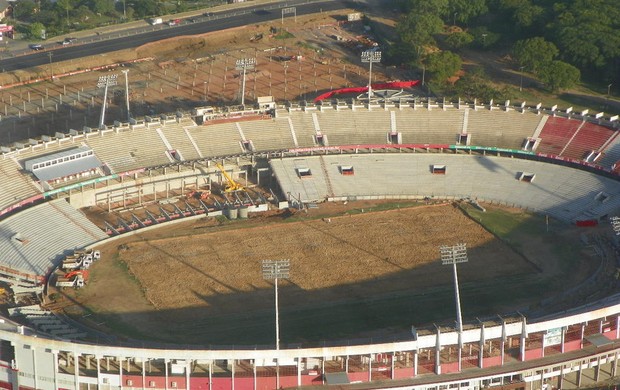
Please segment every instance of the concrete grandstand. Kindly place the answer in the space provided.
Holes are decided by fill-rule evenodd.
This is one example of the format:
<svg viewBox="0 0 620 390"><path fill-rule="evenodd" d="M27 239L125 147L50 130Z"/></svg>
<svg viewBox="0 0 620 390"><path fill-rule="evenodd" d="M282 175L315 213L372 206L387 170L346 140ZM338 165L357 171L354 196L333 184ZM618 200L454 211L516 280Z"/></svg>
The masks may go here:
<svg viewBox="0 0 620 390"><path fill-rule="evenodd" d="M202 182L222 181L214 162L222 162L235 177L261 177L255 161L265 159L289 202L301 204L331 200L432 198L477 200L524 208L572 223L600 223L620 211L620 188L616 171L618 118L537 107L439 101L416 101L404 104L366 106L360 103L278 107L272 110L228 110L206 120L199 112L120 123L102 130L85 129L13 146L3 154L0 214L14 214L0 222L0 246L4 255L1 265L7 281L40 285L65 251L90 246L108 237L77 210L91 205L139 203L141 197L164 192L168 194ZM256 349L144 348L140 343L128 345L80 343L6 321L0 325L0 386L11 389L86 389L92 386L130 388L275 389L277 365L281 387L359 382L359 388L478 388L515 382L515 387L541 388L549 383L564 389L615 377L620 345L620 297L613 296L563 312L530 319L520 315L467 323L460 342L455 328L416 329L409 340L377 344L337 345L312 348ZM78 147L89 147L101 162L95 173L61 175L42 182L25 170L25 161ZM196 214L179 212L175 219ZM460 348L461 361L454 357ZM205 210L214 215L222 210Z"/></svg>

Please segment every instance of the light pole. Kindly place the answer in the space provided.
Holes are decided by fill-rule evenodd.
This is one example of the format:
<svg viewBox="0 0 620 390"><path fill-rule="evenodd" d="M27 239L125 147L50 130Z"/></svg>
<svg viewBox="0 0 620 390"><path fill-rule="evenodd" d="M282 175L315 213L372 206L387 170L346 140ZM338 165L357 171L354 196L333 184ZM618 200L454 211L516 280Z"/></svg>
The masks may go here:
<svg viewBox="0 0 620 390"><path fill-rule="evenodd" d="M462 320L457 272L457 264L468 262L466 244L463 243L452 246L441 246L440 250L442 265L452 265L453 269L455 288L455 294L457 317L458 347L458 368L461 372L462 342Z"/></svg>
<svg viewBox="0 0 620 390"><path fill-rule="evenodd" d="M368 95L369 105L370 105L372 93L372 63L380 63L381 59L382 52L377 50L367 50L362 52L361 57L361 61L364 63L369 63L369 74L368 91Z"/></svg>
<svg viewBox="0 0 620 390"><path fill-rule="evenodd" d="M485 33L484 33L480 36L482 36L482 45L484 49L485 46L486 38L487 34Z"/></svg>
<svg viewBox="0 0 620 390"><path fill-rule="evenodd" d="M129 98L128 79L128 74L129 70L128 69L124 69L120 71L124 74L125 80L125 90L126 100L127 120L130 121L131 119L130 109L129 102Z"/></svg>
<svg viewBox="0 0 620 390"><path fill-rule="evenodd" d="M97 84L97 88L104 88L104 94L102 107L100 117L99 127L100 129L104 128L105 108L106 110L108 86L113 86L117 84L117 74L108 75L99 77Z"/></svg>
<svg viewBox="0 0 620 390"><path fill-rule="evenodd" d="M204 100L206 103L207 99L207 81L205 81L203 82L204 86Z"/></svg>
<svg viewBox="0 0 620 390"><path fill-rule="evenodd" d="M610 95L611 87L613 84L614 83L610 83L607 87L607 95L608 99L610 99Z"/></svg>
<svg viewBox="0 0 620 390"><path fill-rule="evenodd" d="M456 26L456 17L458 14L458 12L455 12L453 16L453 26Z"/></svg>
<svg viewBox="0 0 620 390"><path fill-rule="evenodd" d="M274 280L275 300L276 342L276 351L279 351L280 347L279 324L278 292L278 279L288 279L290 274L290 260L286 259L282 260L262 260L262 275L265 280ZM276 359L276 389L280 389L279 355Z"/></svg>
<svg viewBox="0 0 620 390"><path fill-rule="evenodd" d="M523 66L522 66L519 68L520 72L520 86L519 90L520 92L522 91L523 79L523 75L522 73L525 67Z"/></svg>
<svg viewBox="0 0 620 390"><path fill-rule="evenodd" d="M242 84L241 101L241 105L244 106L245 92L245 82L246 70L250 69L251 70L255 68L256 62L256 58L244 58L236 60L236 70L242 71Z"/></svg>

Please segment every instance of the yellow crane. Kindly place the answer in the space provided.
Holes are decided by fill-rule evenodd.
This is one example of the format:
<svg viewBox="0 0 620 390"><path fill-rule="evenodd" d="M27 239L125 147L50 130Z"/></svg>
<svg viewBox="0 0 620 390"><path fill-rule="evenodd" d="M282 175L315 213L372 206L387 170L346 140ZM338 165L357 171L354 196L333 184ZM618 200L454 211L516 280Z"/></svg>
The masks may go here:
<svg viewBox="0 0 620 390"><path fill-rule="evenodd" d="M231 192L243 190L245 188L240 184L233 180L231 176L227 173L222 165L216 162L215 164L218 169L219 169L226 180L227 184L224 191L227 192Z"/></svg>

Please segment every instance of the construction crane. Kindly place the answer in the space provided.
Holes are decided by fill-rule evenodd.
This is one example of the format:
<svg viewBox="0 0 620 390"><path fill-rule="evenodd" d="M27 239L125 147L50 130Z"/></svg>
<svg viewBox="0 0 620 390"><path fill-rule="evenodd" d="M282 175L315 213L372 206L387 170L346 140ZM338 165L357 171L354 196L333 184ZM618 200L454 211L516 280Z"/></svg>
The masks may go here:
<svg viewBox="0 0 620 390"><path fill-rule="evenodd" d="M222 165L216 162L215 164L218 169L219 169L226 180L227 182L224 192L232 192L244 190L244 187L239 183L233 180L231 176L227 173Z"/></svg>

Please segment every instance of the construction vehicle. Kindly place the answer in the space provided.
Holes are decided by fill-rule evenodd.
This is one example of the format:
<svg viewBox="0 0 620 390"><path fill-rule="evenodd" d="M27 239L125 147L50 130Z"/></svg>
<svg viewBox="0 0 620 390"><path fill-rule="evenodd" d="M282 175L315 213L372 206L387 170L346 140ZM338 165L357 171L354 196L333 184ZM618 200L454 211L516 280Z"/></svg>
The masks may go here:
<svg viewBox="0 0 620 390"><path fill-rule="evenodd" d="M88 278L88 271L84 270L78 270L67 273L63 276L58 276L56 283L56 287L70 287L79 288L84 286L85 282Z"/></svg>
<svg viewBox="0 0 620 390"><path fill-rule="evenodd" d="M74 254L66 256L62 263L61 268L65 270L88 269L92 263L100 258L100 251L90 249L86 251L75 251Z"/></svg>
<svg viewBox="0 0 620 390"><path fill-rule="evenodd" d="M240 191L244 190L244 187L239 183L233 180L231 176L227 173L222 165L216 162L215 164L218 169L219 169L226 180L227 182L224 192L231 192Z"/></svg>

